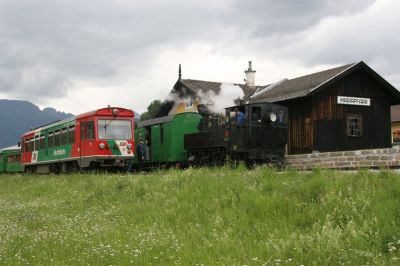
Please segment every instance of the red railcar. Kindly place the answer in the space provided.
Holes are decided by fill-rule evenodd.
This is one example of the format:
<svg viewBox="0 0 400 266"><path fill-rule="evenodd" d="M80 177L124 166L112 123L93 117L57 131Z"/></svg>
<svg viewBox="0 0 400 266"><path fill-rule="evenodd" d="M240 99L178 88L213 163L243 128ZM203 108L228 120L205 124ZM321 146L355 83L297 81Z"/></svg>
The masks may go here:
<svg viewBox="0 0 400 266"><path fill-rule="evenodd" d="M66 172L79 169L109 167L125 167L134 157L134 111L117 107L109 107L107 108L99 109L47 125L30 131L26 133L21 137L22 154L22 166L25 171L42 173L55 172Z"/></svg>

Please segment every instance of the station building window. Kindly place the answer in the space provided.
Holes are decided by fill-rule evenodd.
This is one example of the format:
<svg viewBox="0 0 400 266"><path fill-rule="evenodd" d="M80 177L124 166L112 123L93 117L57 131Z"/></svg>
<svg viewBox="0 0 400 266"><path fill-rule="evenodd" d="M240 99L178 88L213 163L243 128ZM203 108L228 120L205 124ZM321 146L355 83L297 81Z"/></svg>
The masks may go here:
<svg viewBox="0 0 400 266"><path fill-rule="evenodd" d="M188 108L193 107L193 103L192 99L188 99L185 103L185 107Z"/></svg>
<svg viewBox="0 0 400 266"><path fill-rule="evenodd" d="M400 143L400 129L394 129L396 130L392 131L392 139L393 143Z"/></svg>
<svg viewBox="0 0 400 266"><path fill-rule="evenodd" d="M362 137L363 134L362 129L362 116L360 115L347 115L347 136L352 137Z"/></svg>

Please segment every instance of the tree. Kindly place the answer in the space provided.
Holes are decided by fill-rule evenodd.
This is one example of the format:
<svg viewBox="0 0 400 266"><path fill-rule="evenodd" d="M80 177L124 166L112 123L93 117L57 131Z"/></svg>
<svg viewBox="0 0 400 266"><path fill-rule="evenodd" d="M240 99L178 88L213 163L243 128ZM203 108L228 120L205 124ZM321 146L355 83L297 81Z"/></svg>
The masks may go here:
<svg viewBox="0 0 400 266"><path fill-rule="evenodd" d="M161 101L159 100L154 100L154 101L150 103L151 104L147 107L147 111L142 113L140 117L141 121L143 121L151 119L156 117L158 113L161 106Z"/></svg>

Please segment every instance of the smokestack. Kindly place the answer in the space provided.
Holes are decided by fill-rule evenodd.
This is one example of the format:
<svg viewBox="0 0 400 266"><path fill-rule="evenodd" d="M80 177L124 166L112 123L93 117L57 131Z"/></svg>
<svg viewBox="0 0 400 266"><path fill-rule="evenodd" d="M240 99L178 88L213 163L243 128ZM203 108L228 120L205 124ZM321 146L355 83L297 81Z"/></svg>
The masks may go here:
<svg viewBox="0 0 400 266"><path fill-rule="evenodd" d="M252 69L252 61L249 61L249 66L247 70L245 70L246 77L245 80L245 85L252 87L256 86L255 85L255 75L256 71Z"/></svg>
<svg viewBox="0 0 400 266"><path fill-rule="evenodd" d="M179 64L178 76L178 80L181 80L182 74L181 68L181 64Z"/></svg>

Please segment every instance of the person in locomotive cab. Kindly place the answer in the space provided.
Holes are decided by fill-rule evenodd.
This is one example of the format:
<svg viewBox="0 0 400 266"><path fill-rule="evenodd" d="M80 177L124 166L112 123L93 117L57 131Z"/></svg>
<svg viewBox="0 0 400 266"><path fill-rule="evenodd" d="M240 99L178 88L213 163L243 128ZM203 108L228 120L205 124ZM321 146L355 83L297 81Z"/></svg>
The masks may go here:
<svg viewBox="0 0 400 266"><path fill-rule="evenodd" d="M236 120L238 128L239 127L244 125L245 121L245 114L242 112L236 107L235 109L234 107L234 111L236 115Z"/></svg>
<svg viewBox="0 0 400 266"><path fill-rule="evenodd" d="M149 135L146 136L145 145L144 143L145 147L145 151L146 149L145 155L146 153L145 160L150 160L150 139Z"/></svg>
<svg viewBox="0 0 400 266"><path fill-rule="evenodd" d="M143 162L146 158L146 144L144 142L143 138L140 138L139 140L139 144L137 146L137 153L139 165L139 170L141 170L143 166Z"/></svg>

